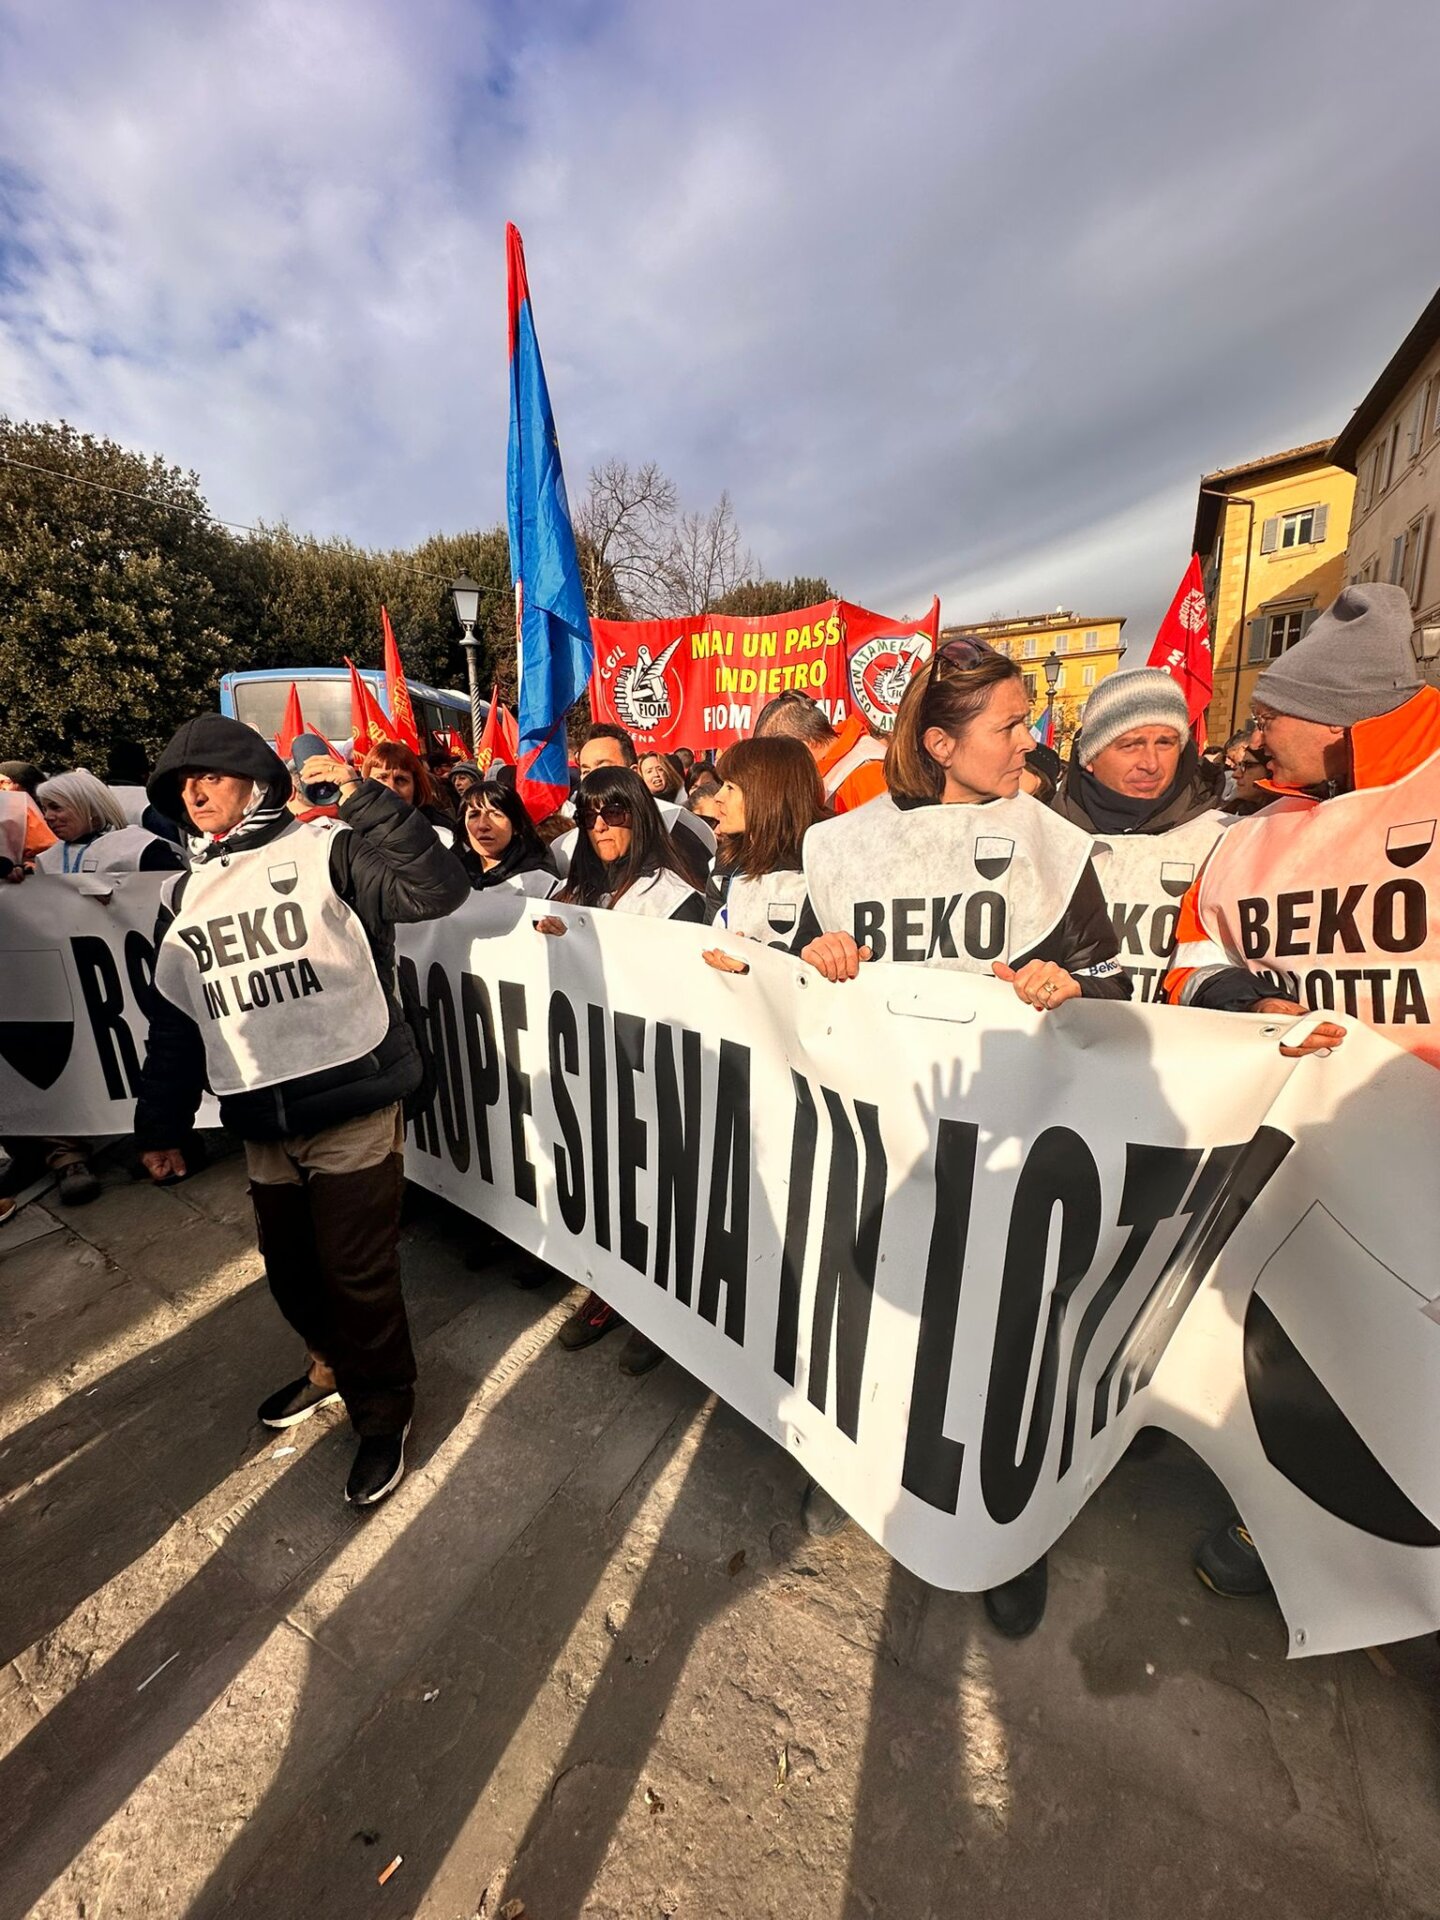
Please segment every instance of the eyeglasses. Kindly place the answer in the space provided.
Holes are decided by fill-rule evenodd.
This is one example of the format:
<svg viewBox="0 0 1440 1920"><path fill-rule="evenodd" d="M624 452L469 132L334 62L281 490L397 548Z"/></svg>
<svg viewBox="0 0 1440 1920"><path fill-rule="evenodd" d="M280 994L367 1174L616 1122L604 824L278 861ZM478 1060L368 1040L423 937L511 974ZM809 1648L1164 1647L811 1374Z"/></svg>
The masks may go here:
<svg viewBox="0 0 1440 1920"><path fill-rule="evenodd" d="M1273 714L1261 715L1252 712L1247 719L1247 730L1252 734L1258 732L1263 734L1274 721L1281 716Z"/></svg>
<svg viewBox="0 0 1440 1920"><path fill-rule="evenodd" d="M597 805L593 803L582 803L577 809L577 818L582 827L589 828L601 820L607 826L614 828L630 825L632 817L630 805L625 801L613 801Z"/></svg>

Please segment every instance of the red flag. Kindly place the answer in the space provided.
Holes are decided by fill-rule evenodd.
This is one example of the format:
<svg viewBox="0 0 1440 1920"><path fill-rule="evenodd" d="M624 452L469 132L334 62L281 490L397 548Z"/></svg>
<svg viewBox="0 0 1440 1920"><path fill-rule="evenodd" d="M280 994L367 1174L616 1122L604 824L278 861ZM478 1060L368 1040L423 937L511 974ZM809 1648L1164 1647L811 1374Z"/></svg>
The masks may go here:
<svg viewBox="0 0 1440 1920"><path fill-rule="evenodd" d="M345 662L351 676L351 725L355 759L357 766L373 745L384 740L398 740L399 736L352 661L345 656Z"/></svg>
<svg viewBox="0 0 1440 1920"><path fill-rule="evenodd" d="M475 763L482 773L488 773L492 765L502 763L518 766L519 734L516 719L500 704L497 685L493 690L486 721L476 753Z"/></svg>
<svg viewBox="0 0 1440 1920"><path fill-rule="evenodd" d="M1159 629L1147 665L1168 673L1183 690L1197 745L1203 750L1205 743L1204 712L1213 694L1213 661L1210 640L1208 606L1204 590L1200 557L1195 554Z"/></svg>
<svg viewBox="0 0 1440 1920"><path fill-rule="evenodd" d="M280 730L275 737L276 748L281 758L288 762L295 738L300 734L314 732L304 718L296 685L292 680Z"/></svg>
<svg viewBox="0 0 1440 1920"><path fill-rule="evenodd" d="M462 732L457 729L452 728L446 730L445 743L451 755L460 760L468 761L470 757L470 751Z"/></svg>
<svg viewBox="0 0 1440 1920"><path fill-rule="evenodd" d="M403 666L387 610L382 603L381 612L387 698L395 737L411 747L418 755L421 751L421 745Z"/></svg>

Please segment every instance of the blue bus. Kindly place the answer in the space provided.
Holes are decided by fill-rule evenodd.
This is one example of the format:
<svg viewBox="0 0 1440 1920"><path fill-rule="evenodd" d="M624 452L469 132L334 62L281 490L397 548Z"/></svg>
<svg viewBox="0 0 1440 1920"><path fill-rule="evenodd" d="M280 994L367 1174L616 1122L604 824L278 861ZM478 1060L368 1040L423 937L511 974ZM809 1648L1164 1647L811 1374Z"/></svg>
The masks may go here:
<svg viewBox="0 0 1440 1920"><path fill-rule="evenodd" d="M306 722L331 742L344 747L351 739L351 700L348 668L295 667L234 672L223 675L220 682L220 711L238 719L272 742L280 731L291 684L295 683ZM454 689L437 688L406 677L417 727L427 752L433 744L442 745L445 730L455 730L468 740L472 729L469 697ZM359 669L360 675L386 715L390 712L383 669ZM482 702L482 720L490 704Z"/></svg>

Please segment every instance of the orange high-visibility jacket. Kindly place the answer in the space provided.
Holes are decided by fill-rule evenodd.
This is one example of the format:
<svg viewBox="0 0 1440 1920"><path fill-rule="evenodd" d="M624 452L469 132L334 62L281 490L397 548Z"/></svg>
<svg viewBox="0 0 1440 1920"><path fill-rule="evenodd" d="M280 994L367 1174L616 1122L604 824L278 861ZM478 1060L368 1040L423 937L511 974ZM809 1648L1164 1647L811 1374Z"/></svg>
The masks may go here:
<svg viewBox="0 0 1440 1920"><path fill-rule="evenodd" d="M843 724L836 738L817 759L827 804L837 815L851 810L888 791L883 766L886 749L885 743L871 735L858 715L852 713Z"/></svg>
<svg viewBox="0 0 1440 1920"><path fill-rule="evenodd" d="M1362 722L1350 729L1354 788L1326 800L1281 790L1275 803L1224 833L1182 904L1174 961L1163 990L1171 1004L1191 1004L1209 979L1236 967L1282 983L1275 991L1309 1008L1341 1011L1382 1032L1395 1043L1440 1067L1440 691L1427 686L1390 714Z"/></svg>

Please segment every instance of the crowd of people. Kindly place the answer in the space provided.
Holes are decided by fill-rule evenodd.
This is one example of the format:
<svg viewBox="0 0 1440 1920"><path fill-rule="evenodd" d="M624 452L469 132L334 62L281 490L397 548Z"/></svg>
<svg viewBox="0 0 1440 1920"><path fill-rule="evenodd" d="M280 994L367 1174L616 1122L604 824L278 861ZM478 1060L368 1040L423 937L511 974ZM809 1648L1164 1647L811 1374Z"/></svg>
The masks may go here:
<svg viewBox="0 0 1440 1920"><path fill-rule="evenodd" d="M284 1428L340 1398L360 1437L346 1496L360 1506L382 1500L400 1480L416 1382L398 1250L405 1107L425 1081L425 1023L397 986L394 928L454 912L472 893L503 889L534 900L536 937L565 938L570 907L694 925L697 951L712 967L745 971L747 941L779 948L839 987L872 964L920 964L991 976L1043 1016L1076 999L1130 1000L1286 1017L1281 1051L1299 1057L1343 1044L1342 1012L1439 1067L1440 896L1415 869L1432 851L1440 761L1440 692L1422 682L1401 588L1348 587L1298 644L1258 675L1249 722L1224 744L1202 751L1177 683L1156 669L1115 673L1093 691L1065 760L1032 739L1027 688L1017 663L969 638L946 642L912 675L887 741L789 691L762 708L751 736L717 758L640 749L622 727L593 724L579 744L569 805L532 822L509 769L422 759L389 741L359 759L314 752L292 765L240 722L204 714L182 728L143 779L106 784L82 768L47 777L23 762L0 763L0 865L10 878L133 871L166 873L156 937L156 995L135 1120L136 1144L152 1179L178 1180L196 1163L195 1114L207 1086L246 1149L261 1250L277 1305L306 1346L306 1369L261 1405L260 1420ZM222 1001L223 928L273 900L275 873L285 872L298 989L263 1015ZM1219 1593L1263 1592L1265 1571L1238 1518L1204 1545L1196 1570ZM46 1158L69 1205L98 1190L84 1141L8 1142L18 1162ZM992 1623L1018 1638L1043 1617L1045 1562L985 1597ZM558 1332L566 1350L589 1348L624 1323L611 1305L591 1292ZM619 1354L625 1372L645 1373L665 1356L636 1328ZM847 1518L817 1486L806 1498L806 1525L830 1532Z"/></svg>

